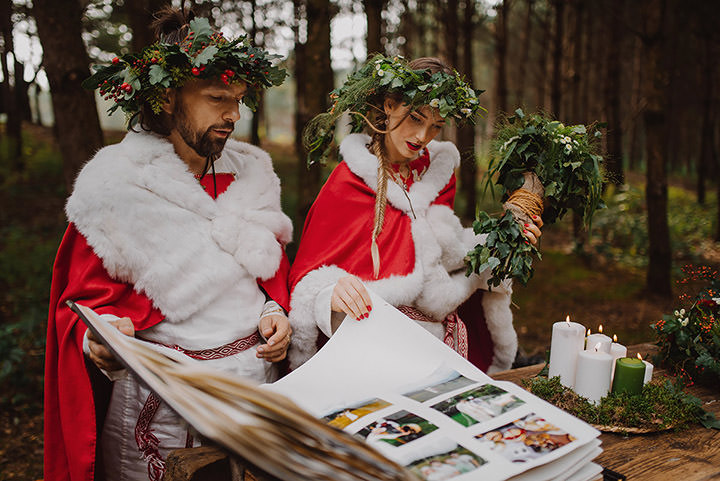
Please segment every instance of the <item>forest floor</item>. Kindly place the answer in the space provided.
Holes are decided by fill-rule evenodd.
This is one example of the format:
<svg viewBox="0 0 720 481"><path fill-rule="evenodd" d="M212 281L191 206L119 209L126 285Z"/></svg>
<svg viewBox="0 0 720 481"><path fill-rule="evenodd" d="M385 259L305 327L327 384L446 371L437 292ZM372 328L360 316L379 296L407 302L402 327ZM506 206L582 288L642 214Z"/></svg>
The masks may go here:
<svg viewBox="0 0 720 481"><path fill-rule="evenodd" d="M617 334L620 342L626 345L654 340L649 324L661 319L662 314L672 311L675 298L660 298L649 296L644 292L645 276L644 270L608 263L598 256L580 255L574 252L570 227L567 223L545 228L542 240L543 259L535 263L535 273L527 287L516 285L513 294L515 324L520 343L519 361L523 363L540 362L549 346L552 323L570 317L595 331L601 323L604 327L604 332L610 335ZM3 407L0 411L0 481L13 480L42 480L42 399L32 399L17 407ZM280 173L294 171L290 165L277 165ZM47 204L62 207L62 199L48 199ZM292 158L285 152L277 155L273 152L273 158ZM42 376L42 372L25 372L26 377ZM33 370L40 370L41 362L29 363ZM23 204L14 204L21 210Z"/></svg>

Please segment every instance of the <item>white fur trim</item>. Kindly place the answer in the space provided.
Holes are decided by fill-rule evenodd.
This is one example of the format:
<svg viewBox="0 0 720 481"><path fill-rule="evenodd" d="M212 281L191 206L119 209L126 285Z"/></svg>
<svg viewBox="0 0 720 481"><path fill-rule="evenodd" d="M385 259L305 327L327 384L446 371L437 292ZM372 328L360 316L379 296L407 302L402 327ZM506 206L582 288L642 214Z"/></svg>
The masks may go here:
<svg viewBox="0 0 720 481"><path fill-rule="evenodd" d="M425 211L443 188L448 184L455 168L459 165L460 157L457 148L450 142L431 141L427 146L432 161L421 181L413 183L408 192L412 207L417 214ZM375 192L377 187L377 178L378 160L366 147L371 138L365 134L349 134L342 142L339 150L342 157L352 172L362 179L364 183ZM410 213L411 209L407 199L400 186L393 182L388 182L387 189L387 200L396 208L406 213Z"/></svg>
<svg viewBox="0 0 720 481"><path fill-rule="evenodd" d="M291 221L280 211L279 180L273 171L269 156L260 149L235 141L229 140L217 164L218 170L234 173L237 178L216 202L205 193L167 139L147 132L129 132L121 143L103 148L84 167L77 178L74 191L66 204L66 213L99 257L112 277L133 284L137 292L144 292L171 322L177 322L203 310L218 294L212 286L225 286L236 281L244 272L265 279L273 275L280 263L283 248L276 239L286 243L291 237Z"/></svg>
<svg viewBox="0 0 720 481"><path fill-rule="evenodd" d="M493 342L494 350L492 363L488 369L488 374L510 369L517 353L518 343L517 335L513 327L513 317L510 308L510 300L511 288L507 285L505 286L510 292L484 292L482 303L486 321Z"/></svg>

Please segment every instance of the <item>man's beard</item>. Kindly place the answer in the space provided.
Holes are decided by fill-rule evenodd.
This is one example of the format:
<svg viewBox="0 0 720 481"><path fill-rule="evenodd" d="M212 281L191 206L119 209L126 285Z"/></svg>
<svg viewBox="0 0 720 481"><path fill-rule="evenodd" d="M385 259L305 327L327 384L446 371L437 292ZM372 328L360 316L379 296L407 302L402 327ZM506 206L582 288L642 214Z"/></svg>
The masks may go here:
<svg viewBox="0 0 720 481"><path fill-rule="evenodd" d="M215 129L232 130L235 125L231 122L225 122L212 125L203 132L193 129L186 114L184 106L181 101L175 114L175 127L187 145L191 147L199 156L207 158L217 158L221 153L229 137L220 137L213 135L212 130Z"/></svg>

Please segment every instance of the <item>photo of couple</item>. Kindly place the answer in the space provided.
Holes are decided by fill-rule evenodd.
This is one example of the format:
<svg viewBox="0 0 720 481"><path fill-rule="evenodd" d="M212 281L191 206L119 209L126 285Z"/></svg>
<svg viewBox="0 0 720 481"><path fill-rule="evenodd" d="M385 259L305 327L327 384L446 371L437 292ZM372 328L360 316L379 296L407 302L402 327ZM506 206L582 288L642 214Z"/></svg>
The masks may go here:
<svg viewBox="0 0 720 481"><path fill-rule="evenodd" d="M502 389L493 385L487 384L464 392L432 406L432 408L446 415L465 427L489 420L523 404L522 400Z"/></svg>

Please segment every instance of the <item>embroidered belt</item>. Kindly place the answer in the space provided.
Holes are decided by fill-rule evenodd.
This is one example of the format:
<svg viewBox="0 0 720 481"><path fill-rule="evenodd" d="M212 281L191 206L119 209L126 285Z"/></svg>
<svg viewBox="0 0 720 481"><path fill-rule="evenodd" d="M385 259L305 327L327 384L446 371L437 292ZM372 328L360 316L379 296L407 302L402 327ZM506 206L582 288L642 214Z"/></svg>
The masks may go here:
<svg viewBox="0 0 720 481"><path fill-rule="evenodd" d="M413 320L436 323L441 322L445 328L443 342L461 355L466 359L468 358L468 337L466 325L458 315L457 310L447 315L444 319L440 321L429 316L414 307L405 305L397 306L398 310Z"/></svg>
<svg viewBox="0 0 720 481"><path fill-rule="evenodd" d="M178 345L170 345L154 341L148 341L155 344L163 346L180 352L194 359L201 360L211 360L225 358L237 354L250 348L259 343L260 338L259 333L256 331L249 336L239 339L218 347L199 350L188 350Z"/></svg>

